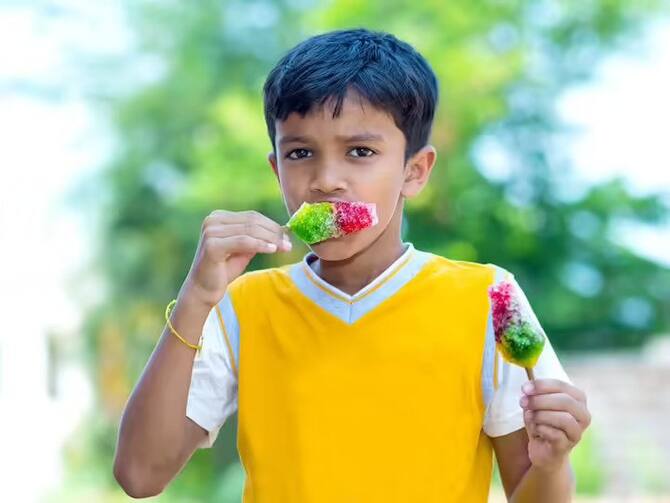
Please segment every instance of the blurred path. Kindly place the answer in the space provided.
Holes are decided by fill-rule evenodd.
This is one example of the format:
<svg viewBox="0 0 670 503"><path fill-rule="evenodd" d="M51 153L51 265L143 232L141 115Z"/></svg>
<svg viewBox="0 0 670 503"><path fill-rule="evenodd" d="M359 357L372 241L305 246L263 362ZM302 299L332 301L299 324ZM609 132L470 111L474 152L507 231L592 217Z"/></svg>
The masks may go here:
<svg viewBox="0 0 670 503"><path fill-rule="evenodd" d="M592 428L602 459L605 476L605 494L617 497L598 501L635 502L649 501L670 503L670 337L659 337L641 351L633 353L604 353L565 357L564 362L566 370L573 381L587 392L593 417ZM657 499L637 499L632 496L641 494L658 495Z"/></svg>

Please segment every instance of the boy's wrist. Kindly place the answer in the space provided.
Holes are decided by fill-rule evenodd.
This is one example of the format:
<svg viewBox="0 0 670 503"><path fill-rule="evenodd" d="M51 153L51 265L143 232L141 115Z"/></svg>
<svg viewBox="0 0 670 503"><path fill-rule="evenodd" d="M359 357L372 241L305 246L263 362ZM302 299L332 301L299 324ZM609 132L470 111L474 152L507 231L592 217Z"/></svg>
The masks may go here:
<svg viewBox="0 0 670 503"><path fill-rule="evenodd" d="M169 311L169 318L168 325L170 325L169 331L174 335L176 339L181 339L181 343L189 345L194 349L199 349L195 346L201 345L201 339L203 327L212 308L204 303L184 289L181 289L178 295L173 309Z"/></svg>
<svg viewBox="0 0 670 503"><path fill-rule="evenodd" d="M196 316L206 318L213 307L210 303L206 301L199 295L198 296L197 288L188 282L185 282L178 294L177 299L177 306L180 306L180 310L184 309Z"/></svg>
<svg viewBox="0 0 670 503"><path fill-rule="evenodd" d="M189 279L188 277L183 284L178 294L178 303L182 303L186 304L193 309L200 311L206 310L208 314L215 304L207 296L202 293L200 287Z"/></svg>
<svg viewBox="0 0 670 503"><path fill-rule="evenodd" d="M550 463L535 464L533 463L532 465L535 469L544 474L549 475L559 472L569 467L570 458L569 457L569 453L565 453Z"/></svg>

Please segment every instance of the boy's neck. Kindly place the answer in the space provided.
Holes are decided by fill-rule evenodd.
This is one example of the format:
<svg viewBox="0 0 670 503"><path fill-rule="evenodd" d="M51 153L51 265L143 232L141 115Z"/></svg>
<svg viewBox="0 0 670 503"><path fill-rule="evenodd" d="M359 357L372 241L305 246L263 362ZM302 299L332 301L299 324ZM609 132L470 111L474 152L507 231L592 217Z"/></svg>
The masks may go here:
<svg viewBox="0 0 670 503"><path fill-rule="evenodd" d="M399 232L382 233L379 238L366 248L348 259L339 261L324 261L318 258L310 263L310 267L314 270L316 274L329 284L350 295L355 294L375 279L403 254L407 248L402 242Z"/></svg>

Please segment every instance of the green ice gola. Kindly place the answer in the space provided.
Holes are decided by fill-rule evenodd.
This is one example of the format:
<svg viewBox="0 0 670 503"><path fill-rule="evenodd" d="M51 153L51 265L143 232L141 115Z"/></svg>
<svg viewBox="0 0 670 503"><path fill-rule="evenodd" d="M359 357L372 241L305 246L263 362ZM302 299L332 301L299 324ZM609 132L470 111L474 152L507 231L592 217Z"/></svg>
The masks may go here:
<svg viewBox="0 0 670 503"><path fill-rule="evenodd" d="M524 323L510 325L505 331L502 336L501 352L507 361L528 368L534 367L543 349L545 342L544 336L533 328L529 322L522 322Z"/></svg>
<svg viewBox="0 0 670 503"><path fill-rule="evenodd" d="M296 212L291 217L286 225L295 235L307 244L311 244L326 240L334 236L336 232L335 211L334 206L331 202L309 203L304 202Z"/></svg>

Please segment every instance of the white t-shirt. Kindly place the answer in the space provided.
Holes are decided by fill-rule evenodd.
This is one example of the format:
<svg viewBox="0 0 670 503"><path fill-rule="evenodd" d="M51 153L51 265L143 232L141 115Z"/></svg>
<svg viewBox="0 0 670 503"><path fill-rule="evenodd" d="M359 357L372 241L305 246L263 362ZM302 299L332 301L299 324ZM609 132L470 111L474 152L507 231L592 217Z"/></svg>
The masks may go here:
<svg viewBox="0 0 670 503"><path fill-rule="evenodd" d="M225 340L216 308L211 310L203 328L202 350L195 356L188 398L186 415L210 433L200 447L211 447L226 419L237 410L237 380L231 361L231 345L233 359L239 355L239 325L230 299L227 293L219 304L229 340ZM495 348L491 310L489 312L482 370L482 388L486 405L483 429L488 436L495 437L505 435L524 427L523 410L519 403L522 393L521 386L528 380L524 369L506 362ZM571 382L561 364L547 336L547 341L534 369L535 378L551 378ZM496 269L496 283L506 278L517 287L530 313L535 316L525 295L512 274L497 265L486 264ZM360 292L369 290L393 272L395 264L400 263L413 247L409 250ZM327 283L315 275L324 287L329 287ZM302 261L306 263L310 253Z"/></svg>

